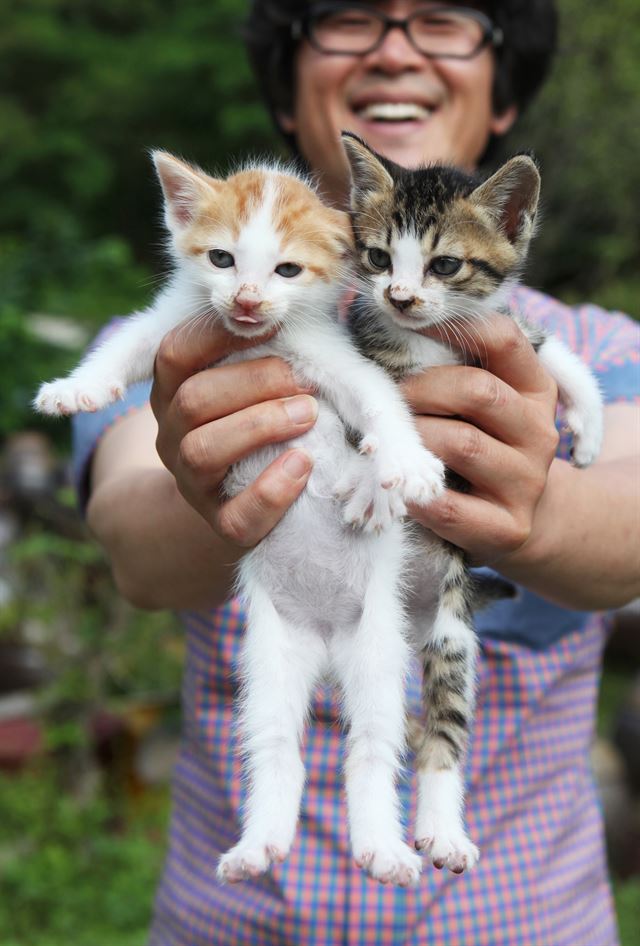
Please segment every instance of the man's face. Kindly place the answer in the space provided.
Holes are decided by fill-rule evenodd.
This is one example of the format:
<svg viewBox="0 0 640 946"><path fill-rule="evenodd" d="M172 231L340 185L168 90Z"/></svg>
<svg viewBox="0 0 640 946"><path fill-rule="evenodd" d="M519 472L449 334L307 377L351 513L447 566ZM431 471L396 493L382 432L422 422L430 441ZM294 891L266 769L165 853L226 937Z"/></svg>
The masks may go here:
<svg viewBox="0 0 640 946"><path fill-rule="evenodd" d="M425 162L449 162L468 169L473 168L486 147L490 134L504 134L515 118L515 108L497 117L492 111L492 92L494 73L493 51L488 47L469 60L428 59L414 48L400 29L391 29L378 49L365 55L330 55L319 52L304 40L299 47L295 64L296 97L292 116L281 116L283 128L295 135L300 150L314 170L321 175L324 190L335 199L343 198L347 176L346 163L338 140L342 130L354 131L378 152L403 166L414 167ZM420 106L420 117L407 121L391 121L374 117L383 111L374 107L386 103L409 103ZM386 0L376 6L391 17L400 18L431 4L415 0Z"/></svg>

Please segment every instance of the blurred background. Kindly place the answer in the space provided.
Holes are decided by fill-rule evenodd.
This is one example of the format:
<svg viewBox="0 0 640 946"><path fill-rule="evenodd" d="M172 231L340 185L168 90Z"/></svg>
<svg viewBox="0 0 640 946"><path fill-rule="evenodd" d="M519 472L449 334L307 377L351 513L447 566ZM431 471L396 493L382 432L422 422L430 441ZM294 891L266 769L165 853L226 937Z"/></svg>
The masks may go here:
<svg viewBox="0 0 640 946"><path fill-rule="evenodd" d="M158 195L146 151L151 147L167 148L221 173L240 156L281 150L259 102L239 39L240 4L235 0L204 4L198 0L3 0L0 17L0 945L10 946L142 946L164 848L170 771L179 732L179 689L183 642L172 615L137 612L116 596L103 555L87 536L68 480L69 428L33 416L28 405L38 382L69 369L95 330L108 318L145 305L164 271ZM559 0L562 23L561 53L548 88L508 142L504 153L532 148L543 165L544 215L527 282L570 302L584 300L640 314L640 14L636 0L587 5L583 0ZM620 616L607 656L594 761L604 803L624 946L640 945L640 616L630 608Z"/></svg>

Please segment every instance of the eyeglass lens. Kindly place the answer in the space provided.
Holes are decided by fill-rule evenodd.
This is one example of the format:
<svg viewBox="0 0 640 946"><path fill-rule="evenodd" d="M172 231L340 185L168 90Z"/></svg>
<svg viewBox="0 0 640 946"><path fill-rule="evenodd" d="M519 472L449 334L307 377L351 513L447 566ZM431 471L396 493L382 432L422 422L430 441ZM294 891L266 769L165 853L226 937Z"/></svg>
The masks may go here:
<svg viewBox="0 0 640 946"><path fill-rule="evenodd" d="M427 55L466 57L477 51L484 39L484 30L481 23L468 14L452 9L426 9L417 11L406 19L407 31L416 48ZM347 7L320 15L312 21L311 27L313 40L323 51L358 54L370 51L380 42L387 29L387 19L373 11Z"/></svg>

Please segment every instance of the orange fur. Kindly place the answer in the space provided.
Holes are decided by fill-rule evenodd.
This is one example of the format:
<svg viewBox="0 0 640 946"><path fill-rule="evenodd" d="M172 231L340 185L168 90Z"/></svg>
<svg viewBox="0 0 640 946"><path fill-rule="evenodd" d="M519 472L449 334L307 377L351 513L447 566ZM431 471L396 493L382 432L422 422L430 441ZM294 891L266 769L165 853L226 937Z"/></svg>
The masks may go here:
<svg viewBox="0 0 640 946"><path fill-rule="evenodd" d="M292 176L275 171L248 170L240 172L223 181L214 180L202 172L191 169L199 178L204 187L192 222L180 239L180 249L184 254L195 255L205 253L227 234L234 241L265 198L268 175L275 181L277 190L273 213L275 231L281 235L282 262L297 262L320 278L329 279L335 278L336 266L340 259L351 251L353 239L348 215L326 206L309 186Z"/></svg>

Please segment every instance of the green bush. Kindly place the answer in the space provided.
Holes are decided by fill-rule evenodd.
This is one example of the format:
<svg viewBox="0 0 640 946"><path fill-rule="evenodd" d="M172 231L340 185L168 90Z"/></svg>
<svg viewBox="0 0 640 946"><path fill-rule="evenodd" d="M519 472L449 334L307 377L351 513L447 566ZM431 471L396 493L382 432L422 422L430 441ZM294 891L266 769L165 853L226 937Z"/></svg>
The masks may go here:
<svg viewBox="0 0 640 946"><path fill-rule="evenodd" d="M25 323L25 318L18 308L10 305L0 305L0 402L2 406L0 413L0 444L5 436L14 431L34 426L45 429L57 437L63 432L60 426L35 416L31 407L31 401L40 382L44 379L69 370L77 358L77 353L63 352L37 339Z"/></svg>
<svg viewBox="0 0 640 946"><path fill-rule="evenodd" d="M114 829L112 811L103 797L84 802L61 790L55 768L45 764L16 778L0 778L0 942L6 946L142 946L146 941L153 897L163 857L167 807L166 798L158 810L139 815L124 828Z"/></svg>
<svg viewBox="0 0 640 946"><path fill-rule="evenodd" d="M148 792L146 808L132 810L126 757L113 760L107 768L96 763L94 723L100 713L126 721L138 710L165 706L161 717L168 726L177 710L182 658L182 636L172 615L137 612L116 596L102 551L83 536L76 523L76 539L54 533L33 522L24 537L13 549L11 560L16 598L0 610L0 635L28 642L41 655L51 679L37 694L34 716L43 732L43 753L26 773L0 777L0 944L9 946L143 946L165 845L167 809L166 791L158 798Z"/></svg>

